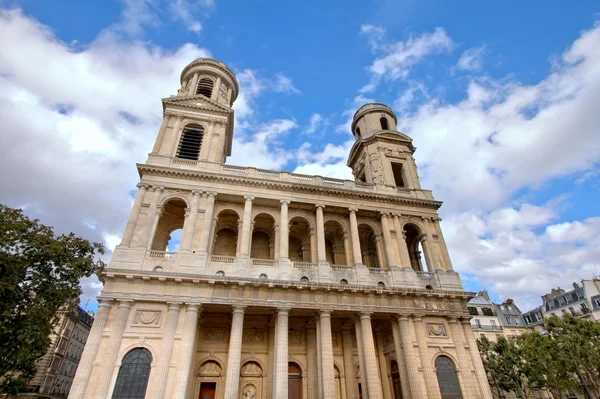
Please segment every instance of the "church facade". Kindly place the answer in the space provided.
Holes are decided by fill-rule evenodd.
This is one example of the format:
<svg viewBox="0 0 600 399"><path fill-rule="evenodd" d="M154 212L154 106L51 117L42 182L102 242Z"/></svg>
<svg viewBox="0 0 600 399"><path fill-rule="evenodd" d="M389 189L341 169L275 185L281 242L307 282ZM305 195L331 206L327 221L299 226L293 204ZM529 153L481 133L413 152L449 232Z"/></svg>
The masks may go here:
<svg viewBox="0 0 600 399"><path fill-rule="evenodd" d="M397 131L395 114L385 104L369 103L356 110L351 128L356 140L347 160L355 181L228 165L224 162L231 151L234 119L232 106L238 94L238 84L232 71L219 60L200 58L183 68L178 94L163 99L164 118L148 161L137 165L140 177L139 189L123 237L103 275L104 283L97 314L68 398L281 399L351 399L492 398L470 323L466 303L474 295L463 290L459 276L453 269L440 227L439 206L431 192L420 187L411 138ZM171 253L167 248L171 233L182 228L179 250Z"/></svg>

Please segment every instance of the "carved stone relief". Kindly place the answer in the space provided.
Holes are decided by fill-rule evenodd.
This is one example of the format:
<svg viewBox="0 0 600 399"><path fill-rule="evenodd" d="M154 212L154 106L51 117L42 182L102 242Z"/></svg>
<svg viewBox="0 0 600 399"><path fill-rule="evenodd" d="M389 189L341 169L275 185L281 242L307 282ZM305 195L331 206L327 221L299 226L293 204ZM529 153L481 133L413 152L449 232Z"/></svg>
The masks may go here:
<svg viewBox="0 0 600 399"><path fill-rule="evenodd" d="M250 329L248 330L244 330L242 340L245 343L260 343L264 342L265 332L264 330L258 330Z"/></svg>
<svg viewBox="0 0 600 399"><path fill-rule="evenodd" d="M257 391L256 387L252 384L247 384L243 389L241 398L244 399L256 399L257 397Z"/></svg>
<svg viewBox="0 0 600 399"><path fill-rule="evenodd" d="M261 376L262 374L262 369L261 367L258 363L251 361L244 364L240 371L241 376L245 377L254 376Z"/></svg>
<svg viewBox="0 0 600 399"><path fill-rule="evenodd" d="M389 329L383 332L383 339L384 345L392 344L393 342L393 335L392 330Z"/></svg>
<svg viewBox="0 0 600 399"><path fill-rule="evenodd" d="M159 327L162 313L161 311L149 310L137 310L134 318L133 325L138 326Z"/></svg>
<svg viewBox="0 0 600 399"><path fill-rule="evenodd" d="M205 361L207 362L203 363L199 370L198 374L201 376L221 376L222 370L220 366L217 362L213 361Z"/></svg>
<svg viewBox="0 0 600 399"><path fill-rule="evenodd" d="M442 323L426 323L427 330L429 337L447 337L446 326Z"/></svg>
<svg viewBox="0 0 600 399"><path fill-rule="evenodd" d="M206 342L225 342L226 333L226 329L213 328L211 329L207 329L204 333L204 339L202 339Z"/></svg>
<svg viewBox="0 0 600 399"><path fill-rule="evenodd" d="M302 339L301 332L299 331L290 331L288 337L289 346L290 345L301 345L302 343Z"/></svg>

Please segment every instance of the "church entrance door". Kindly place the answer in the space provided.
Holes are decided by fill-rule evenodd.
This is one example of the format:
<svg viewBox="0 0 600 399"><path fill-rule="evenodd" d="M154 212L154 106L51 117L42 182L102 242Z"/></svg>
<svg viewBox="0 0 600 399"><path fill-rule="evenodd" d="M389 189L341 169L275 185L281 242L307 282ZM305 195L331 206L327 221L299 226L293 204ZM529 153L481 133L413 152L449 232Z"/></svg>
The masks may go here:
<svg viewBox="0 0 600 399"><path fill-rule="evenodd" d="M297 364L289 362L288 367L288 399L302 399L302 373L300 368Z"/></svg>
<svg viewBox="0 0 600 399"><path fill-rule="evenodd" d="M201 383L199 399L215 399L216 397L216 382L203 382Z"/></svg>

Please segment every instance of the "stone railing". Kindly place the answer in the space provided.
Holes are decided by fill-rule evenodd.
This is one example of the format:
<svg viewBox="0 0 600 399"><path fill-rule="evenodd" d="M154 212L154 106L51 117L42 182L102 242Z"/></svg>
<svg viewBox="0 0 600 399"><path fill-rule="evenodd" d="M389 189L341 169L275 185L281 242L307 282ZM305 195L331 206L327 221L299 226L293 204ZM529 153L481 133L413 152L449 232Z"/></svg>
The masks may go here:
<svg viewBox="0 0 600 399"><path fill-rule="evenodd" d="M433 278L435 277L435 273L428 272L416 271L417 276L422 278L427 279Z"/></svg>
<svg viewBox="0 0 600 399"><path fill-rule="evenodd" d="M172 161L173 164L176 164L189 166L193 166L193 167L197 166L198 162L199 161L183 159L179 158L174 158Z"/></svg>
<svg viewBox="0 0 600 399"><path fill-rule="evenodd" d="M316 269L318 266L318 264L309 262L292 262L294 268L299 269Z"/></svg>
<svg viewBox="0 0 600 399"><path fill-rule="evenodd" d="M177 256L177 252L160 251L152 250L151 249L149 256L151 258L156 258L173 259Z"/></svg>
<svg viewBox="0 0 600 399"><path fill-rule="evenodd" d="M261 266L274 267L278 265L278 261L270 259L252 259L252 265L255 266Z"/></svg>
<svg viewBox="0 0 600 399"><path fill-rule="evenodd" d="M380 268L375 268L369 267L368 269L370 274L388 274L388 270Z"/></svg>
<svg viewBox="0 0 600 399"><path fill-rule="evenodd" d="M211 255L211 262L226 263L234 263L236 259L236 257L232 256L225 256L215 255Z"/></svg>
<svg viewBox="0 0 600 399"><path fill-rule="evenodd" d="M350 265L341 265L331 264L331 269L334 271L350 271L355 270L355 267Z"/></svg>
<svg viewBox="0 0 600 399"><path fill-rule="evenodd" d="M479 330L492 331L499 330L499 331L503 330L503 327L499 325L487 324L480 324L478 325L472 324L472 329L475 330Z"/></svg>

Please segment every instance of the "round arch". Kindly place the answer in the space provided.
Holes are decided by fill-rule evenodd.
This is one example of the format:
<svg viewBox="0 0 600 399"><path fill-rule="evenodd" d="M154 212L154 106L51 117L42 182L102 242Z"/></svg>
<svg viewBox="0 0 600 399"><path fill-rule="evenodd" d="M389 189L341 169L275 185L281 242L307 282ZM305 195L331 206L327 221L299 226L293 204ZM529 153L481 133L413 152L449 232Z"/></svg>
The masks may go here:
<svg viewBox="0 0 600 399"><path fill-rule="evenodd" d="M154 367L156 362L157 357L157 353L155 349L150 345L145 342L138 342L131 344L126 347L120 351L118 359L117 366L120 366L125 355L134 349L138 348L142 348L146 349L151 353L152 359L151 367Z"/></svg>
<svg viewBox="0 0 600 399"><path fill-rule="evenodd" d="M195 120L191 119L183 119L181 123L181 128L182 130L186 128L187 126L192 125L196 125L201 126L205 133L208 131L208 127L204 121Z"/></svg>
<svg viewBox="0 0 600 399"><path fill-rule="evenodd" d="M223 206L216 207L214 214L217 219L223 212L229 212L234 213L237 217L237 218L241 220L242 218L242 214L239 209L236 209L236 207L232 207L227 205L223 205Z"/></svg>
<svg viewBox="0 0 600 399"><path fill-rule="evenodd" d="M163 196L159 202L158 206L164 208L164 206L168 203L172 201L177 201L177 200L181 201L185 204L185 208L189 208L190 206L188 198L186 196L176 193L168 193L164 196Z"/></svg>
<svg viewBox="0 0 600 399"><path fill-rule="evenodd" d="M265 375L267 369L266 365L262 361L255 357L251 356L244 359L240 362L241 366L240 369L243 368L244 365L251 362L256 363L260 366L262 370L263 376Z"/></svg>
<svg viewBox="0 0 600 399"><path fill-rule="evenodd" d="M194 369L194 373L196 376L200 372L200 368L206 363L211 361L217 363L219 367L220 367L222 371L225 370L224 366L223 366L225 362L215 356L207 356L197 361L195 366Z"/></svg>

